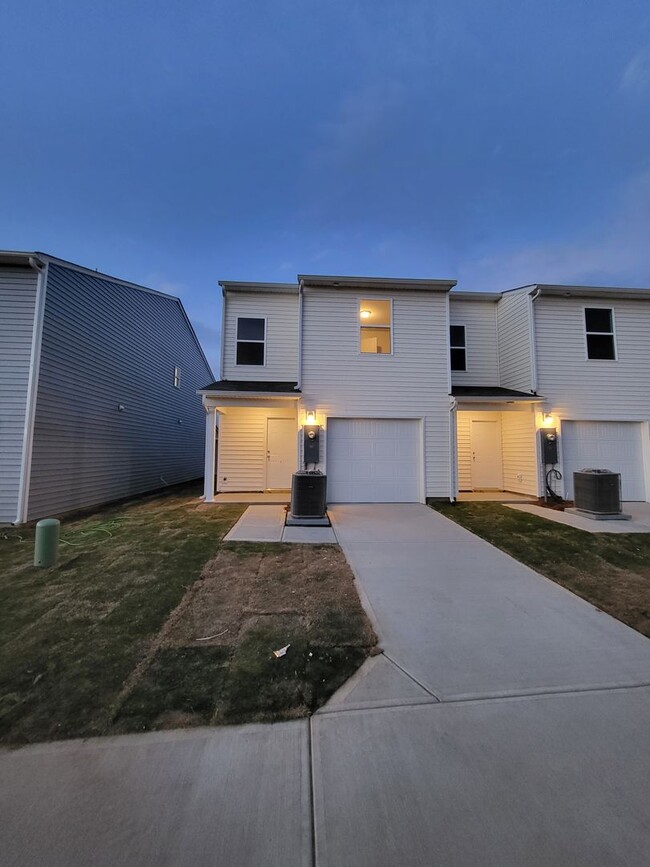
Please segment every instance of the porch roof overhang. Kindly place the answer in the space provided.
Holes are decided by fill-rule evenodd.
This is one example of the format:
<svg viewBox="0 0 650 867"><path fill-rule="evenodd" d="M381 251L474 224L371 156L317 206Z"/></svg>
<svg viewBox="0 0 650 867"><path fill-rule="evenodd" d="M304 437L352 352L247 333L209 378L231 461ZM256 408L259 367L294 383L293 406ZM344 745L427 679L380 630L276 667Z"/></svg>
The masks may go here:
<svg viewBox="0 0 650 867"><path fill-rule="evenodd" d="M452 386L451 396L459 403L541 403L546 399L539 395L500 387L470 386Z"/></svg>
<svg viewBox="0 0 650 867"><path fill-rule="evenodd" d="M204 399L208 398L212 401L224 400L231 404L238 400L244 400L248 401L260 399L267 400L300 400L301 394L296 382L276 381L243 381L221 380L210 384L203 389L197 391Z"/></svg>

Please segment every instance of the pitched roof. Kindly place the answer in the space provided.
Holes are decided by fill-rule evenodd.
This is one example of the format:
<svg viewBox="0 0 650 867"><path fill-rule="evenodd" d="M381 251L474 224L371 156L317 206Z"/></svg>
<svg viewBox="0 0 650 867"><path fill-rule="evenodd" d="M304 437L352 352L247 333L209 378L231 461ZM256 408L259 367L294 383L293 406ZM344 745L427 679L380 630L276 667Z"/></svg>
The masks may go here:
<svg viewBox="0 0 650 867"><path fill-rule="evenodd" d="M235 392L278 393L282 394L289 393L299 393L297 386L297 382L275 381L248 381L226 380L219 380L208 385L201 391L206 392Z"/></svg>
<svg viewBox="0 0 650 867"><path fill-rule="evenodd" d="M487 399L493 399L495 398L506 401L511 400L541 400L544 399L535 394L527 392L523 392L501 387L493 386L486 387L482 386L460 386L454 385L451 392L452 396L464 398Z"/></svg>

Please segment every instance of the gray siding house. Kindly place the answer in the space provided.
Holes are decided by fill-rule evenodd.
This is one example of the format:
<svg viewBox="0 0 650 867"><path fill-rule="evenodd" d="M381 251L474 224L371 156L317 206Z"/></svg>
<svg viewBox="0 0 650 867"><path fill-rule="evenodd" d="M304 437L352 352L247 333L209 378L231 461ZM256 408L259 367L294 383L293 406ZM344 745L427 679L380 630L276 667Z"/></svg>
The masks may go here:
<svg viewBox="0 0 650 867"><path fill-rule="evenodd" d="M91 506L204 476L204 413L195 393L213 377L180 299L39 253L4 252L0 254L0 523L18 523Z"/></svg>

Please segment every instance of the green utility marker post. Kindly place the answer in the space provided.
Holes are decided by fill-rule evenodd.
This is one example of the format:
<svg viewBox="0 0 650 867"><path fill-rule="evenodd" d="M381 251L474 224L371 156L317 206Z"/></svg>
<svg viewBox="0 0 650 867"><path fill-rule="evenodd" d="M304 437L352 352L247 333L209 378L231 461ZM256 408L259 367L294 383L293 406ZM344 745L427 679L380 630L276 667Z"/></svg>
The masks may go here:
<svg viewBox="0 0 650 867"><path fill-rule="evenodd" d="M34 557L34 566L48 568L56 565L58 556L59 537L60 529L60 521L53 518L46 518L37 522L36 527Z"/></svg>

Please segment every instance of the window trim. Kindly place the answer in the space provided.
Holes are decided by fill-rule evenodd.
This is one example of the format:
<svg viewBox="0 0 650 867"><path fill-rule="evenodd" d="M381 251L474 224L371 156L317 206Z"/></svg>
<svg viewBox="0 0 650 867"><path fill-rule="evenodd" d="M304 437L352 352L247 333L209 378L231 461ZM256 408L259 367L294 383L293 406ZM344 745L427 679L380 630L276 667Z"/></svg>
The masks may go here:
<svg viewBox="0 0 650 867"><path fill-rule="evenodd" d="M466 323L457 323L449 321L449 335L448 333L449 348L450 370L452 374L455 373L467 372L468 368L467 336L467 327ZM451 365L451 351L454 349L463 349L464 353L465 364L464 368L453 368ZM459 327L463 329L464 346L458 346L452 345L451 338L451 331L452 327Z"/></svg>
<svg viewBox="0 0 650 867"><path fill-rule="evenodd" d="M246 367L253 368L266 367L267 363L267 347L268 325L268 317L264 316L242 315L237 315L235 325L235 367ZM243 364L238 363L237 358L237 351L239 343L257 343L263 345L263 361L262 365ZM255 319L264 321L264 340L246 340L238 338L238 322L245 319Z"/></svg>
<svg viewBox="0 0 650 867"><path fill-rule="evenodd" d="M618 361L618 351L614 305L592 304L584 304L582 307L582 319L583 335L585 354L585 359L590 362L610 363ZM605 359L593 358L589 357L588 335L612 336L613 341L614 357ZM597 309L610 311L611 317L611 332L587 332L586 313L586 309Z"/></svg>
<svg viewBox="0 0 650 867"><path fill-rule="evenodd" d="M180 366L174 366L173 381L173 387L179 389L180 389L181 379L181 370Z"/></svg>
<svg viewBox="0 0 650 867"><path fill-rule="evenodd" d="M372 297L366 295L357 297L356 315L358 328L357 355L375 357L382 356L386 357L394 355L394 297ZM372 301L388 301L390 304L390 325L386 326L363 326L360 318L361 304L363 300ZM383 328L389 330L390 342L390 352L384 353L363 352L361 349L361 329L364 327Z"/></svg>

